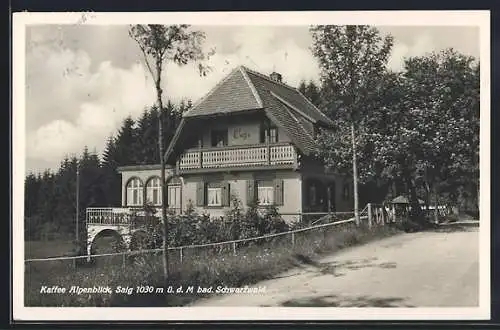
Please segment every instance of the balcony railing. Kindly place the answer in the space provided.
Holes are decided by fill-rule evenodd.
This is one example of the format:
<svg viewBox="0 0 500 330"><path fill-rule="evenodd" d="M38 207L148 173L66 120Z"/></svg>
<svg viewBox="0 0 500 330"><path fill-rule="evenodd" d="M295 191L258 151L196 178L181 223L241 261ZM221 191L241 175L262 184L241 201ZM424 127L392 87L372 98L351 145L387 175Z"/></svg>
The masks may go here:
<svg viewBox="0 0 500 330"><path fill-rule="evenodd" d="M141 219L146 216L144 210L136 208L128 207L106 207L102 208L86 208L86 220L87 224L98 225L140 225ZM161 210L158 206L154 215L156 217L160 217ZM170 208L167 210L170 212L179 213L180 209Z"/></svg>
<svg viewBox="0 0 500 330"><path fill-rule="evenodd" d="M267 145L237 146L214 148L207 149L189 150L180 157L179 166L179 170L206 169L236 167L282 165L292 165L296 163L297 155L295 148L290 144L271 144Z"/></svg>

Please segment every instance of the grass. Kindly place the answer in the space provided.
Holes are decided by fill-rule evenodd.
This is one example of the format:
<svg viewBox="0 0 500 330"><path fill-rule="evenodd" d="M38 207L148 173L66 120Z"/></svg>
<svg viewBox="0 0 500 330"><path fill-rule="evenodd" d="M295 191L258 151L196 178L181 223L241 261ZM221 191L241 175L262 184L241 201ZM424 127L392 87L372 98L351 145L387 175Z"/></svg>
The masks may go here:
<svg viewBox="0 0 500 330"><path fill-rule="evenodd" d="M289 269L308 263L313 263L324 254L329 254L342 249L400 232L391 226L376 227L371 230L348 223L340 225L322 228L296 234L293 246L290 235L281 236L261 242L257 245L253 242L238 243L235 255L232 246L211 249L185 250L182 264L178 251L173 251L170 255L171 268L168 286L174 289L181 287L186 288L190 286L207 288L220 286L237 287L254 284L260 281L272 278ZM184 306L207 294L179 293L155 292L164 288L161 255L154 256L150 255L131 258L127 259L124 272L122 257L99 260L97 265L74 268L71 262L61 261L27 265L25 275L25 305L30 306L149 306ZM68 289L72 286L88 287L101 286L109 286L114 292L118 286L134 288L138 286L150 286L154 292L147 294L134 292L130 295L126 293L98 294L48 294L39 292L43 285L48 286L57 285Z"/></svg>
<svg viewBox="0 0 500 330"><path fill-rule="evenodd" d="M53 240L49 241L25 241L25 258L44 258L68 255L72 253L74 249L74 245L73 241L69 240Z"/></svg>

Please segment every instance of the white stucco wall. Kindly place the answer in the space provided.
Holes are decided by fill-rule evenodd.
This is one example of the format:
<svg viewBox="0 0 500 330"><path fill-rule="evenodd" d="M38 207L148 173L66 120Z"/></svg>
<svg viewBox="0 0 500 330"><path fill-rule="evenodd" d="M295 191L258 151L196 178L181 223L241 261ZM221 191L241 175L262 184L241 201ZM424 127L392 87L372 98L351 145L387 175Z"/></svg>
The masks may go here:
<svg viewBox="0 0 500 330"><path fill-rule="evenodd" d="M300 213L302 210L301 177L299 173L290 170L282 171L276 171L269 173L269 177L279 178L283 180L283 205L277 207L280 213ZM187 206L191 202L197 212L202 213L208 213L214 217L218 217L223 216L230 207L211 208L205 207L200 207L196 206L197 182L204 180L210 179L209 175L204 176L200 175L189 175L183 177L184 184L183 189L183 205ZM239 173L218 175L216 179L228 182L230 186L230 194L236 196L242 203L244 207L247 205L247 180L255 180L257 173L253 172L237 172ZM291 221L297 216L288 215L284 215L285 220Z"/></svg>

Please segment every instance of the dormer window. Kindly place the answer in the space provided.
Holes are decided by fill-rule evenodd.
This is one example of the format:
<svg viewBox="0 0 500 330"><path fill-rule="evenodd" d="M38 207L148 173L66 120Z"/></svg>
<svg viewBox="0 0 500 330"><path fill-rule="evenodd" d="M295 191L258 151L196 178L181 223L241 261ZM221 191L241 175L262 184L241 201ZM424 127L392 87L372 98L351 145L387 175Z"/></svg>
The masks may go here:
<svg viewBox="0 0 500 330"><path fill-rule="evenodd" d="M228 132L227 128L222 130L213 130L211 134L211 146L214 147L223 147L228 145Z"/></svg>

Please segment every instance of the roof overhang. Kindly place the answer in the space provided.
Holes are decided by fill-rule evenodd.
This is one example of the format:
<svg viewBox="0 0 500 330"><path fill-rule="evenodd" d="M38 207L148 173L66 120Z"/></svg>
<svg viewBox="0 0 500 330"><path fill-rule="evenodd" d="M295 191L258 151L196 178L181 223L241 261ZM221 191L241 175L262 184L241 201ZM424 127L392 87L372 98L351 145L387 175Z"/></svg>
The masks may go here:
<svg viewBox="0 0 500 330"><path fill-rule="evenodd" d="M155 170L160 170L161 168L161 164L147 164L143 165L139 165L121 166L116 169L119 173L132 171L136 171ZM166 165L166 169L172 169L173 167L169 165Z"/></svg>

